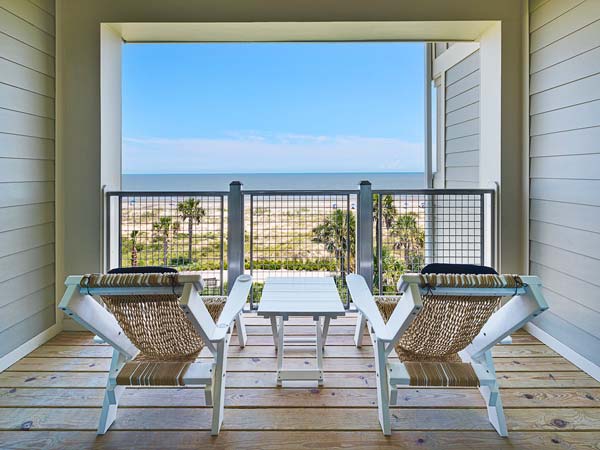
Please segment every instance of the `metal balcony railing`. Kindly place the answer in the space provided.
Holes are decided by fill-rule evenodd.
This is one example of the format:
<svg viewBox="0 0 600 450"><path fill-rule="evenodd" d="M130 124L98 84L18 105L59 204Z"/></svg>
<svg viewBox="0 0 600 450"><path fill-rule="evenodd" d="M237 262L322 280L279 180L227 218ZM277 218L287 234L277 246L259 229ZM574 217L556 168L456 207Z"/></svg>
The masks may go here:
<svg viewBox="0 0 600 450"><path fill-rule="evenodd" d="M402 273L419 271L425 264L432 262L450 262L494 265L495 237L495 196L493 190L477 189L372 190L370 183L364 181L356 191L243 191L240 183L233 181L228 192L108 192L106 196L105 225L106 267L144 265L161 265L202 272L208 294L224 294L239 274L249 271L256 281L249 301L251 308L256 307L266 277L287 276L308 277L329 275L334 277L346 306L351 304L345 285L347 273L356 272L364 275L374 293L395 293L397 280Z"/></svg>

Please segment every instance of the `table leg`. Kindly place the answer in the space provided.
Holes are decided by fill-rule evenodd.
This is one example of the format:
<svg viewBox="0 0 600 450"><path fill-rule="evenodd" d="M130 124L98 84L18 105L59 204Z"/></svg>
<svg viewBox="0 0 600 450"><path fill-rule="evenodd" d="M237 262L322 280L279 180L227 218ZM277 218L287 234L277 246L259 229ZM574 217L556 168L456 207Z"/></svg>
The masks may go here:
<svg viewBox="0 0 600 450"><path fill-rule="evenodd" d="M323 322L323 329L322 333L323 343L323 348L325 347L327 338L328 337L328 333L330 322L330 317L324 317Z"/></svg>
<svg viewBox="0 0 600 450"><path fill-rule="evenodd" d="M315 322L316 328L316 340L317 362L317 368L319 372L318 385L321 386L323 385L323 350L324 344L323 335L321 327L320 321L318 318Z"/></svg>
<svg viewBox="0 0 600 450"><path fill-rule="evenodd" d="M277 333L277 342L278 340L277 346L278 350L277 355L277 386L282 386L282 379L280 373L283 369L284 344L284 324L285 322L283 317L279 317L279 327Z"/></svg>
<svg viewBox="0 0 600 450"><path fill-rule="evenodd" d="M273 337L275 349L276 353L278 350L278 340L277 331L278 333L277 326L277 319L275 316L271 316L270 319Z"/></svg>

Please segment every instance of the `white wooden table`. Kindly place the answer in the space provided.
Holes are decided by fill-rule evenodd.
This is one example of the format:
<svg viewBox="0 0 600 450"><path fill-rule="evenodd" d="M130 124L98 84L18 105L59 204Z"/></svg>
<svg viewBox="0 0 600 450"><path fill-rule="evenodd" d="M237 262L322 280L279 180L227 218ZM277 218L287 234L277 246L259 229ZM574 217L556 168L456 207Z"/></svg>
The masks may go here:
<svg viewBox="0 0 600 450"><path fill-rule="evenodd" d="M258 315L270 318L277 355L277 385L282 386L282 381L303 380L317 380L319 385L323 385L323 352L331 319L345 315L345 310L336 287L333 277L311 278L285 278L268 278L265 283L258 309ZM316 348L317 369L284 370L283 366L284 348L284 343L314 343ZM312 338L285 337L285 322L292 316L310 316L315 321L316 337Z"/></svg>

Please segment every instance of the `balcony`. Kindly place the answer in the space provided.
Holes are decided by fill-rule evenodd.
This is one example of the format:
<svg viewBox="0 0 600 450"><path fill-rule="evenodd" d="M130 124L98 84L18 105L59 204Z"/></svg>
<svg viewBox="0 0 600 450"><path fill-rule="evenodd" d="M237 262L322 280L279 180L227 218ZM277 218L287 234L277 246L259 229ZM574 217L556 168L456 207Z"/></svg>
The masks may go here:
<svg viewBox="0 0 600 450"><path fill-rule="evenodd" d="M3 448L157 448L196 448L201 445L229 448L515 448L523 449L556 448L584 448L597 440L600 423L600 384L535 338L523 331L513 334L513 344L496 346L494 354L510 435L508 440L499 437L488 421L483 401L476 389L406 389L399 392L402 406L392 409L393 434L389 438L382 435L377 418L374 360L369 337L365 334L361 350L354 347L353 335L356 319L355 314L333 321L324 360L326 382L323 388L275 388L276 361L270 325L252 312L246 314L248 346L241 350L234 344L230 345L224 423L218 438L209 436L211 408L205 407L203 389L127 389L122 398L118 419L106 436L95 437L112 350L108 345L95 343L90 333L63 332L0 375L0 430L0 440ZM288 351L290 365L299 368L312 363L313 353L300 346L296 352ZM288 328L291 334L302 336L313 332L312 320L296 318Z"/></svg>
<svg viewBox="0 0 600 450"><path fill-rule="evenodd" d="M427 1L423 2L331 0L324 2L287 2L268 0L238 2L106 0L0 0L0 449L175 448L513 449L600 448L600 150L600 2L593 0ZM380 109L369 94L359 99L346 81L350 70L335 78L316 56L310 74L339 86L358 109L338 112L319 107L297 88L310 83L295 68L281 76L276 56L260 67L295 85L284 90L308 101L308 121L337 136L314 112L320 111L356 132L347 117L367 124L378 143L382 135L393 157L385 161L373 152L372 140L360 140L332 160L333 172L351 173L351 183L326 175L325 184L312 186L321 152L306 158L302 148L272 140L274 152L303 159L296 176L266 165L260 157L242 170L207 136L217 129L207 118L222 112L226 128L254 131L253 110L270 110L261 91L248 85L249 74L220 53L226 75L216 90L200 80L206 60L190 71L189 59L178 57L169 64L151 54L155 70L139 70L162 79L169 88L153 90L138 82L142 108L149 104L158 111L154 122L126 112L126 46L185 44L297 45L358 43L377 55L371 44L421 43L423 50L421 105L405 107L423 146L422 164L412 168L406 184L394 173L378 180L361 165L345 166L347 155L365 156L386 170L399 170L409 156L398 140L370 125L399 124L395 112L406 96L391 97L402 77L388 74L388 58L380 58L384 71L363 63L366 79L392 106ZM538 277L549 308L492 349L509 435L503 439L490 424L485 403L476 388L398 388L399 405L391 408L392 435L384 436L378 415L377 372L379 357L369 336L362 335L362 348L355 347L355 324L365 317L349 293L348 274L361 273L373 294L396 294L399 276L435 262L485 264L505 273ZM202 388L132 387L124 391L116 420L106 435L96 435L114 351L59 308L67 276L151 264L202 272L205 295L225 295L240 274L251 274L255 282L241 316L247 325L248 343L241 349L234 338L228 348L224 422L218 437L211 436L211 411ZM266 278L333 276L347 316L332 321L324 357L325 384L294 383L277 388L273 324L257 315ZM172 191L129 191L122 174L154 175L157 171L143 150L135 164L126 165L127 121L133 117L149 126L152 133L139 133L146 144L174 138L177 154L150 146L173 164L164 173L197 172L223 175L222 181L179 179ZM255 76L275 99L273 111L293 124L280 129L297 134L294 107L264 76ZM313 364L314 349L296 342L285 354L293 370ZM219 163L217 172L200 163L193 167L188 138L203 141L204 156ZM310 318L292 318L288 330L291 336L306 342L315 329ZM187 118L193 133L160 133L151 124ZM248 174L276 173L278 182L225 186ZM193 77L187 88L162 76L176 66ZM392 60L402 75L410 73L403 57ZM97 315L108 314L101 303L86 299ZM382 114L385 120L368 119L361 114L368 109ZM373 80L372 73L384 74L393 89ZM244 99L251 112L238 111L237 101ZM219 325L220 347L230 335ZM161 93L172 110L156 101ZM487 384L489 405L496 394ZM181 97L192 106L184 113ZM373 184L353 185L370 177Z"/></svg>

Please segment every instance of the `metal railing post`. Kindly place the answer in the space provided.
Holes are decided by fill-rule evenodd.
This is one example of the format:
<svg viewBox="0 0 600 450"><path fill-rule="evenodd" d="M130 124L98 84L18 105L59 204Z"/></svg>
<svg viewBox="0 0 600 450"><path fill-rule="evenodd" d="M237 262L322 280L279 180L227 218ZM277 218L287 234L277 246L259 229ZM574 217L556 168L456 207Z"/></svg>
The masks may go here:
<svg viewBox="0 0 600 450"><path fill-rule="evenodd" d="M228 218L227 231L228 235L227 244L228 270L227 268L228 292L230 292L237 277L244 273L244 214L243 195L241 191L242 184L238 181L231 182L228 197Z"/></svg>
<svg viewBox="0 0 600 450"><path fill-rule="evenodd" d="M372 187L370 181L361 181L357 207L358 216L357 221L357 237L356 241L357 261L357 272L364 277L371 292L373 288L373 206L373 200Z"/></svg>

